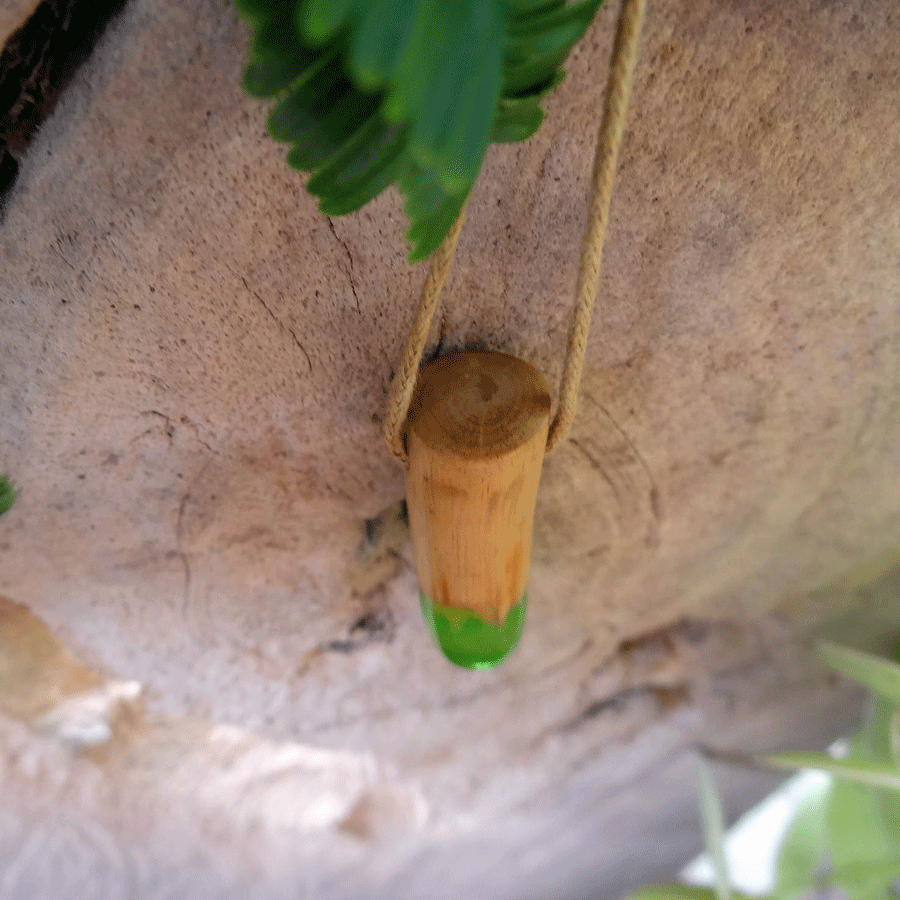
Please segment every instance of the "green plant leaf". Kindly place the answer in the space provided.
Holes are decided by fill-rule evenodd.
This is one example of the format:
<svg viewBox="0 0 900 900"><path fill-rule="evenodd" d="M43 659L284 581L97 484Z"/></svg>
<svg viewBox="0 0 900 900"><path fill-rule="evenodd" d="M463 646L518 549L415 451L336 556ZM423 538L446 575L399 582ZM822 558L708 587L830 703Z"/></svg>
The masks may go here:
<svg viewBox="0 0 900 900"><path fill-rule="evenodd" d="M544 111L536 101L528 100L501 100L497 107L490 139L494 142L516 142L524 140L532 136L539 128L543 121Z"/></svg>
<svg viewBox="0 0 900 900"><path fill-rule="evenodd" d="M890 835L884 825L876 791L871 788L844 780L836 780L830 795L827 811L827 828L830 860L834 870L842 870L857 866L863 867L891 863L900 867L900 845Z"/></svg>
<svg viewBox="0 0 900 900"><path fill-rule="evenodd" d="M359 208L378 194L395 179L404 163L403 155L407 144L406 130L401 126L387 124L378 114L323 166L317 170L307 186L310 193L321 197L320 210L327 215L340 215Z"/></svg>
<svg viewBox="0 0 900 900"><path fill-rule="evenodd" d="M268 119L269 132L278 140L293 143L307 162L301 168L310 170L326 161L334 153L364 124L371 118L378 108L378 101L355 90L343 73L340 60L334 56L323 58L310 73L299 82L291 86L271 112Z"/></svg>
<svg viewBox="0 0 900 900"><path fill-rule="evenodd" d="M413 245L413 250L410 255L412 261L424 259L439 246L460 213L467 198L467 194L447 197L437 212L430 216L419 220L411 227L407 235L409 240Z"/></svg>
<svg viewBox="0 0 900 900"><path fill-rule="evenodd" d="M529 15L516 17L511 25L505 50L506 56L523 59L554 54L566 47L570 47L581 37L593 18L602 0L582 0L572 4L539 10Z"/></svg>
<svg viewBox="0 0 900 900"><path fill-rule="evenodd" d="M900 877L900 862L864 862L855 863L833 871L830 881L832 885L841 888L843 893L851 900L882 900L894 896L892 885L895 880Z"/></svg>
<svg viewBox="0 0 900 900"><path fill-rule="evenodd" d="M565 5L566 0L507 0L507 4L514 12L517 16L528 16L549 9L558 8Z"/></svg>
<svg viewBox="0 0 900 900"><path fill-rule="evenodd" d="M280 55L262 52L258 53L252 48L248 62L242 76L242 85L245 91L251 95L260 98L273 97L293 83L312 72L325 54L317 49L301 47L294 51Z"/></svg>
<svg viewBox="0 0 900 900"><path fill-rule="evenodd" d="M595 0L471 0L234 0L235 7L254 28L242 84L250 95L277 99L268 121L271 135L291 145L286 157L293 167L313 173L307 185L330 215L345 214L361 207L393 182L405 193L413 262L440 245L472 188L490 140L509 142L527 139L540 127L543 114L537 102L564 77L561 66L600 4ZM392 141L385 137L390 126L397 127ZM377 115L385 127L373 126ZM368 160L370 171L360 168Z"/></svg>
<svg viewBox="0 0 900 900"><path fill-rule="evenodd" d="M398 69L386 107L414 121L411 145L412 156L419 164L432 168L449 194L467 190L474 181L487 146L494 109L499 98L502 50L507 21L502 0L421 0L413 35L398 65ZM423 59L431 62L423 68Z"/></svg>
<svg viewBox="0 0 900 900"><path fill-rule="evenodd" d="M832 667L866 687L878 696L891 701L895 705L900 705L900 665L883 658L860 651L844 647L828 642L823 642L818 645L817 649L822 658Z"/></svg>
<svg viewBox="0 0 900 900"><path fill-rule="evenodd" d="M797 807L779 849L776 867L777 879L776 894L782 896L796 892L809 891L812 886L814 869L822 862L828 848L827 835L827 812L833 780L828 779L809 793Z"/></svg>
<svg viewBox="0 0 900 900"><path fill-rule="evenodd" d="M350 18L356 5L356 0L299 0L296 5L296 27L307 39L316 44L323 43L336 34Z"/></svg>
<svg viewBox="0 0 900 900"><path fill-rule="evenodd" d="M811 769L827 772L855 783L892 791L900 791L900 770L891 764L862 759L837 759L825 753L794 751L770 754L760 757L758 761L775 768L790 770Z"/></svg>
<svg viewBox="0 0 900 900"><path fill-rule="evenodd" d="M644 886L627 895L626 900L717 900L717 894L714 889L676 883L670 884L660 884ZM737 892L732 892L732 900L752 900L748 895ZM754 898L754 900L763 900L763 898Z"/></svg>
<svg viewBox="0 0 900 900"><path fill-rule="evenodd" d="M399 184L406 198L405 205L405 211L410 220L413 221L433 215L447 201L447 195L430 170L422 168L414 162L410 163L400 177Z"/></svg>
<svg viewBox="0 0 900 900"><path fill-rule="evenodd" d="M7 475L0 475L0 515L8 512L13 505L17 496L17 492Z"/></svg>
<svg viewBox="0 0 900 900"><path fill-rule="evenodd" d="M368 0L363 6L359 25L352 38L349 57L352 74L363 88L375 89L383 85L396 67L400 54L408 42L418 6L418 0Z"/></svg>
<svg viewBox="0 0 900 900"><path fill-rule="evenodd" d="M271 2L271 0L233 0L233 4L237 13L250 22L254 24L261 24L270 21L279 11L279 5Z"/></svg>
<svg viewBox="0 0 900 900"><path fill-rule="evenodd" d="M900 769L900 707L892 712L889 722L889 744L891 759L896 766Z"/></svg>
<svg viewBox="0 0 900 900"><path fill-rule="evenodd" d="M433 100L432 82L437 77L445 57L452 52L462 30L456 2L448 3L446 9L440 0L417 0L417 5L406 45L397 56L397 64L389 79L390 84L384 108L389 119L416 121L421 110ZM451 26L450 31L445 31L446 24Z"/></svg>
<svg viewBox="0 0 900 900"><path fill-rule="evenodd" d="M502 77L501 96L513 98L529 95L535 89L542 91L544 85L550 84L555 85L564 77L564 72L560 67L568 55L568 51L561 51L555 54L522 60L512 59L504 59Z"/></svg>
<svg viewBox="0 0 900 900"><path fill-rule="evenodd" d="M702 757L698 761L698 782L702 816L707 850L713 865L716 881L716 893L718 900L731 900L731 890L724 844L725 829L720 799L715 784L710 767Z"/></svg>
<svg viewBox="0 0 900 900"><path fill-rule="evenodd" d="M853 756L896 767L898 763L893 751L896 740L894 729L898 715L897 706L891 701L875 697L863 729L853 742ZM877 804L880 810L882 822L895 841L900 842L900 793L882 791L877 794Z"/></svg>

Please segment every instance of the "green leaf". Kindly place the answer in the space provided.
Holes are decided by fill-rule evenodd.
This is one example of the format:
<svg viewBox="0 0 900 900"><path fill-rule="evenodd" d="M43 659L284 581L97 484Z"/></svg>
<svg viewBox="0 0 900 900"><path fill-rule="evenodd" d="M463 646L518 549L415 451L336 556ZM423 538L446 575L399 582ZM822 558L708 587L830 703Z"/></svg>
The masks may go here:
<svg viewBox="0 0 900 900"><path fill-rule="evenodd" d="M760 757L760 761L775 768L791 770L804 769L813 769L826 772L855 783L893 791L900 791L900 770L891 764L861 759L836 759L825 753L799 751L776 753Z"/></svg>
<svg viewBox="0 0 900 900"><path fill-rule="evenodd" d="M448 196L437 212L426 218L421 218L413 224L407 233L407 238L414 248L409 256L411 262L424 259L434 251L441 243L461 211L469 193L465 193L457 196Z"/></svg>
<svg viewBox="0 0 900 900"><path fill-rule="evenodd" d="M660 884L644 886L627 895L626 900L717 900L717 893L714 889L696 886L673 883L671 884ZM732 892L733 900L751 900L750 896L737 892Z"/></svg>
<svg viewBox="0 0 900 900"><path fill-rule="evenodd" d="M233 0L234 7L239 15L252 24L262 24L267 22L277 15L279 11L278 5L267 0Z"/></svg>
<svg viewBox="0 0 900 900"><path fill-rule="evenodd" d="M873 703L864 728L854 740L854 756L897 767L898 763L893 752L896 739L893 732L897 717L897 707L892 701L876 698ZM893 792L880 792L876 797L884 825L895 841L900 841L900 794Z"/></svg>
<svg viewBox="0 0 900 900"><path fill-rule="evenodd" d="M411 147L412 156L419 164L432 168L449 194L468 190L475 179L488 143L494 110L499 97L505 10L502 0L421 0L412 36L399 62L386 107L388 116L405 116L414 120Z"/></svg>
<svg viewBox="0 0 900 900"><path fill-rule="evenodd" d="M731 896L730 882L724 846L724 838L725 830L721 804L709 765L701 757L698 761L698 782L707 852L712 862L716 879L716 892L718 900L730 900Z"/></svg>
<svg viewBox="0 0 900 900"><path fill-rule="evenodd" d="M473 53L472 61L475 68L463 82L446 114L447 118L440 121L438 128L427 135L435 140L432 145L438 176L449 193L468 191L476 179L489 143L493 120L499 97L501 77L501 46L489 42L491 23L487 23L481 48ZM424 131L424 126L418 133L421 142Z"/></svg>
<svg viewBox="0 0 900 900"><path fill-rule="evenodd" d="M505 64L503 70L503 78L501 88L501 98L516 98L530 95L536 90L542 94L546 85L554 86L561 81L565 73L559 66L558 57L550 57L546 59L531 60L521 63ZM563 60L566 54L560 54Z"/></svg>
<svg viewBox="0 0 900 900"><path fill-rule="evenodd" d="M288 159L291 165L302 170L313 170L335 153L377 114L378 99L358 92L344 75L339 59L333 58L311 76L291 87L271 113L268 122L269 131L275 139L295 143Z"/></svg>
<svg viewBox="0 0 900 900"><path fill-rule="evenodd" d="M409 39L417 9L417 0L369 0L363 7L359 23L351 42L349 58L353 75L362 87L372 89L382 86L396 67L399 58Z"/></svg>
<svg viewBox="0 0 900 900"><path fill-rule="evenodd" d="M812 887L814 870L823 861L828 847L827 838L826 819L831 789L833 782L829 779L812 790L798 805L779 849L776 867L777 877L776 894L780 896L795 892L807 891Z"/></svg>
<svg viewBox="0 0 900 900"><path fill-rule="evenodd" d="M515 16L520 17L533 15L538 12L548 9L557 8L565 5L565 0L507 0L507 4L514 12Z"/></svg>
<svg viewBox="0 0 900 900"><path fill-rule="evenodd" d="M263 98L273 97L291 84L311 75L315 68L322 63L327 55L321 51L308 48L302 48L289 54L258 54L252 51L247 65L242 76L242 85L245 91L252 96Z"/></svg>
<svg viewBox="0 0 900 900"><path fill-rule="evenodd" d="M13 505L17 497L17 491L6 475L0 475L0 515L8 512Z"/></svg>
<svg viewBox="0 0 900 900"><path fill-rule="evenodd" d="M336 154L317 170L306 186L310 193L321 198L320 210L327 215L342 215L357 209L376 196L395 179L404 163L404 154L408 138L404 127L387 123L376 113L370 121Z"/></svg>
<svg viewBox="0 0 900 900"><path fill-rule="evenodd" d="M828 642L822 642L817 648L820 655L830 666L863 685L882 698L892 701L896 705L900 704L900 665L883 658L860 651L844 647Z"/></svg>
<svg viewBox="0 0 900 900"><path fill-rule="evenodd" d="M582 0L574 4L543 10L523 18L516 18L511 25L505 50L506 56L524 59L553 54L571 46L581 37L592 20L602 0Z"/></svg>
<svg viewBox="0 0 900 900"><path fill-rule="evenodd" d="M530 137L539 129L544 117L544 111L536 101L515 101L501 100L496 111L491 136L491 142L516 142L524 140Z"/></svg>
<svg viewBox="0 0 900 900"><path fill-rule="evenodd" d="M356 0L298 0L296 7L296 27L312 44L321 44L336 34L350 18L356 5Z"/></svg>
<svg viewBox="0 0 900 900"><path fill-rule="evenodd" d="M236 7L255 29L242 84L250 95L278 100L268 119L271 135L292 145L286 157L293 167L313 173L307 188L320 198L320 209L333 216L355 210L395 182L406 195L405 206L410 222L411 260L420 259L440 244L469 194L491 140L508 142L527 139L539 128L544 114L537 102L563 78L562 64L599 4L599 0L582 0L568 5L561 0L234 0Z"/></svg>
<svg viewBox="0 0 900 900"><path fill-rule="evenodd" d="M560 69L548 82L532 88L531 92L512 98L501 98L497 106L491 137L492 142L512 142L526 140L538 130L543 121L544 111L537 101L551 90L562 80L563 74Z"/></svg>
<svg viewBox="0 0 900 900"><path fill-rule="evenodd" d="M418 0L408 40L398 58L390 79L391 86L386 97L384 112L387 117L396 121L417 121L420 111L433 99L432 80L436 75L446 55L452 55L460 34L456 6L459 0L451 0L446 10L441 0Z"/></svg>
<svg viewBox="0 0 900 900"><path fill-rule="evenodd" d="M892 884L900 875L900 862L885 862L879 863L865 862L849 865L833 871L831 878L832 885L840 887L849 900L886 900L894 895Z"/></svg>
<svg viewBox="0 0 900 900"><path fill-rule="evenodd" d="M269 62L281 59L291 59L299 55L306 55L313 51L316 57L328 51L317 48L312 48L298 41L293 29L292 23L287 10L276 5L272 13L256 30L250 44L250 59ZM334 48L329 48L332 52L328 54L333 56Z"/></svg>
<svg viewBox="0 0 900 900"><path fill-rule="evenodd" d="M863 864L870 865L889 863L900 865L900 845L890 836L885 828L876 792L871 788L843 780L836 780L830 796L827 812L827 824L829 843L829 857L835 870Z"/></svg>
<svg viewBox="0 0 900 900"><path fill-rule="evenodd" d="M436 213L447 200L448 195L430 169L424 169L411 160L399 179L399 184L406 198L404 209L411 221L430 216Z"/></svg>

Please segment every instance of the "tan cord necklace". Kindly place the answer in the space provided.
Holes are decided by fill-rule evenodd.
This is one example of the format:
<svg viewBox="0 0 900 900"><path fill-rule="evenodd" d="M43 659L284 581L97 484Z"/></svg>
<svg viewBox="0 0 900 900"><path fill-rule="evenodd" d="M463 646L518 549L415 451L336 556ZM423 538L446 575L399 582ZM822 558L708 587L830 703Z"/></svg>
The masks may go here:
<svg viewBox="0 0 900 900"><path fill-rule="evenodd" d="M549 429L547 452L557 446L567 435L574 417L589 331L596 300L600 268L619 149L624 129L646 0L622 0L594 159L588 217L582 243L574 312L560 389L558 409ZM405 424L422 357L444 284L451 268L465 215L465 207L442 244L433 255L417 313L391 393L384 421L384 435L390 450L397 459L407 465L404 436Z"/></svg>

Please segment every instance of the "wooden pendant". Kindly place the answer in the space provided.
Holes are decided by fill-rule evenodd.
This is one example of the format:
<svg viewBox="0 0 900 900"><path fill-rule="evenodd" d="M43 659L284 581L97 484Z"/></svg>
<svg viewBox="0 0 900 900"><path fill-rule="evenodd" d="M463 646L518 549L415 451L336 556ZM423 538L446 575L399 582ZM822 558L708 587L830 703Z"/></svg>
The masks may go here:
<svg viewBox="0 0 900 900"><path fill-rule="evenodd" d="M537 369L521 359L497 352L458 352L434 359L421 368L407 419L407 500L412 544L419 578L423 612L438 646L453 663L470 668L490 668L510 653L518 643L524 625L535 503L547 438L551 401L547 381Z"/></svg>

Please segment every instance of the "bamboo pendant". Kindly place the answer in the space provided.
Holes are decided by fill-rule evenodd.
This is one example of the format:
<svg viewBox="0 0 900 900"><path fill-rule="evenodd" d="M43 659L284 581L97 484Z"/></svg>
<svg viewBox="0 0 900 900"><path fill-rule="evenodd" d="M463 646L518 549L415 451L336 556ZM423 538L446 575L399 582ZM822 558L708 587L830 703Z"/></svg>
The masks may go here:
<svg viewBox="0 0 900 900"><path fill-rule="evenodd" d="M423 614L436 643L451 662L472 669L487 669L497 664L516 648L524 628L534 515L539 478L547 440L551 401L547 381L536 368L516 357L494 352L458 352L434 359L421 368L407 419L407 499L412 544L418 573Z"/></svg>

